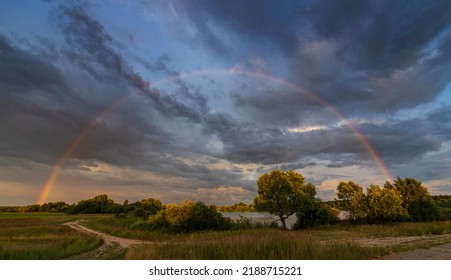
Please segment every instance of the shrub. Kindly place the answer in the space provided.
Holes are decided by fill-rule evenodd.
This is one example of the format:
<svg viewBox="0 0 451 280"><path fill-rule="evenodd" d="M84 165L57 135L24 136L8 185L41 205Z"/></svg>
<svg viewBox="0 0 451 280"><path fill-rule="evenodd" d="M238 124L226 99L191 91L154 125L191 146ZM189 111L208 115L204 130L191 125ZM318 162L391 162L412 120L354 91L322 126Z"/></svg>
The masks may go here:
<svg viewBox="0 0 451 280"><path fill-rule="evenodd" d="M137 217L146 219L147 218L147 214L145 210L143 209L145 208L139 207L141 208L136 208L133 213L134 216Z"/></svg>
<svg viewBox="0 0 451 280"><path fill-rule="evenodd" d="M230 223L228 219L224 218L221 214L217 212L215 206L208 206L201 202L194 203L189 201L186 201L180 205L168 205L166 209L159 211L156 215L149 217L149 228L153 229L166 230L177 232L188 232L208 230L223 230L230 227Z"/></svg>
<svg viewBox="0 0 451 280"><path fill-rule="evenodd" d="M320 200L321 199L310 199L302 204L302 207L296 212L297 222L293 225L293 229L302 229L311 228L318 225L331 224L335 224L339 222L338 213L339 215L339 210L331 207Z"/></svg>

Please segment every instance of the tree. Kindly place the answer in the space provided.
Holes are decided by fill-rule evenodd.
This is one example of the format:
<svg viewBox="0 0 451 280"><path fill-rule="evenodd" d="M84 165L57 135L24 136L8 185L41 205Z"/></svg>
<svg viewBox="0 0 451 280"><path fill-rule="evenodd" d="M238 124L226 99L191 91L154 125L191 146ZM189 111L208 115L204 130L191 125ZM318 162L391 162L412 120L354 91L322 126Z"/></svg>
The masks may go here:
<svg viewBox="0 0 451 280"><path fill-rule="evenodd" d="M150 229L166 229L177 232L187 232L207 230L213 229L222 230L229 227L229 220L223 217L220 213L216 211L216 207L212 205L208 206L201 202L194 203L190 201L185 201L179 205L173 204L167 205L166 209L160 211L155 215L149 218Z"/></svg>
<svg viewBox="0 0 451 280"><path fill-rule="evenodd" d="M279 170L275 170L270 173L266 173L260 176L257 182L258 188L258 193L254 200L255 209L260 212L268 212L279 217L283 229L287 229L286 223L286 219L297 212L302 201L302 196L314 196L316 193L315 187L310 183L306 184L303 176L292 170L285 172Z"/></svg>
<svg viewBox="0 0 451 280"><path fill-rule="evenodd" d="M76 205L72 205L68 210L68 214L89 213L114 213L116 205L113 200L109 199L106 194L95 196L95 197L87 200L83 200L79 201Z"/></svg>
<svg viewBox="0 0 451 280"><path fill-rule="evenodd" d="M297 220L293 228L296 229L302 229L311 228L318 225L327 224L333 224L338 222L340 220L338 218L339 210L331 207L319 199L314 197L304 196L304 199L301 199L302 203L300 203L298 211L296 213Z"/></svg>
<svg viewBox="0 0 451 280"><path fill-rule="evenodd" d="M359 185L351 181L348 182L340 182L337 188L337 196L341 203L344 210L348 211L348 215L350 220L352 221L358 218L364 218L366 210L365 207L365 195L363 192L363 188Z"/></svg>
<svg viewBox="0 0 451 280"><path fill-rule="evenodd" d="M151 198L147 198L140 201L139 203L144 210L150 215L154 215L155 214L159 211L163 209L163 205L160 200Z"/></svg>
<svg viewBox="0 0 451 280"><path fill-rule="evenodd" d="M398 177L393 184L387 181L384 186L385 188L389 189L393 189L397 191L400 195L402 199L402 205L407 211L411 219L415 221L419 221L434 220L439 218L439 212L437 206L432 199L427 188L423 186L421 182L415 179L411 178L407 178L403 179Z"/></svg>
<svg viewBox="0 0 451 280"><path fill-rule="evenodd" d="M407 216L407 211L402 205L402 199L398 192L393 189L387 188L381 188L376 185L371 185L367 190L366 200L367 208L367 213L366 217L369 222L384 223L389 221L393 221L401 219Z"/></svg>
<svg viewBox="0 0 451 280"><path fill-rule="evenodd" d="M137 217L145 219L147 218L147 214L145 210L143 209L145 208L140 207L138 208L136 208L133 213L134 216Z"/></svg>

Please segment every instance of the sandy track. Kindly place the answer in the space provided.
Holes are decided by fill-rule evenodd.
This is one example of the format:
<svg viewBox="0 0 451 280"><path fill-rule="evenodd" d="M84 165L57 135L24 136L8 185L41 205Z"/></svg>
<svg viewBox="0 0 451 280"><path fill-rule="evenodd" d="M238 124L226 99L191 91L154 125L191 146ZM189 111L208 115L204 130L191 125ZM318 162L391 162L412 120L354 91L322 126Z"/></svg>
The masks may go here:
<svg viewBox="0 0 451 280"><path fill-rule="evenodd" d="M427 249L419 249L411 251L402 252L402 253L392 254L383 258L386 260L451 260L451 243L437 246Z"/></svg>
<svg viewBox="0 0 451 280"><path fill-rule="evenodd" d="M417 242L426 243L430 243L438 241L451 242L451 234L446 234L442 235L432 235L410 236L387 237L377 238L365 238L357 239L356 242L365 247L386 246L399 245L413 243Z"/></svg>
<svg viewBox="0 0 451 280"><path fill-rule="evenodd" d="M388 255L382 258L388 260L451 260L451 234L446 234L442 235L429 235L417 236L397 237L375 238L366 238L357 240L357 242L363 246L369 247L380 246L406 245L411 244L425 244L423 245L442 243L447 243L442 245L436 246L426 249L417 249Z"/></svg>
<svg viewBox="0 0 451 280"><path fill-rule="evenodd" d="M96 231L86 227L80 224L81 220L66 223L64 224L78 231L97 236L103 239L105 244L95 251L98 251L94 257L96 259L101 258L105 251L117 250L115 247L127 248L134 245L149 244L155 244L155 242L122 238L109 235L102 232ZM393 254L383 257L387 260L451 260L451 243L448 243L443 245L437 246L427 249L420 249ZM358 243L363 246L371 247L376 246L387 246L405 244L417 242L425 243L438 241L438 240L451 242L451 233L444 235L417 236L401 237L371 238L365 238L354 240ZM92 257L89 253L86 255L79 255L80 259L89 259Z"/></svg>
<svg viewBox="0 0 451 280"><path fill-rule="evenodd" d="M105 245L112 245L116 244L120 246L120 247L127 248L133 245L150 244L154 243L152 242L146 241L133 239L129 239L112 236L105 233L93 230L84 226L80 224L80 220L76 221L74 221L65 223L64 225L66 225L78 231L98 236L104 240Z"/></svg>

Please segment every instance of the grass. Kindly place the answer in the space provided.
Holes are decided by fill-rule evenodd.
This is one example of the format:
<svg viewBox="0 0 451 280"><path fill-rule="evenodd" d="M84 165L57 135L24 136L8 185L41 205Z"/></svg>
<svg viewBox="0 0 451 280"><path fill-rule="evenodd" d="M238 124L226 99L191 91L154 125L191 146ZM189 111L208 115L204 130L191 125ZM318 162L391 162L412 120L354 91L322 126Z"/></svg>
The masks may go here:
<svg viewBox="0 0 451 280"><path fill-rule="evenodd" d="M177 235L158 231L147 231L136 228L133 226L143 221L143 219L134 217L117 218L113 216L108 216L106 217L102 217L97 219L93 219L83 222L83 224L95 230L99 231L115 236L123 238L136 239L150 241L165 241L173 239L178 237Z"/></svg>
<svg viewBox="0 0 451 280"><path fill-rule="evenodd" d="M55 259L63 259L92 250L104 243L101 239L83 234L63 225L63 223L76 218L62 214L38 213L0 213L0 259L25 259L29 260L40 259L48 260Z"/></svg>
<svg viewBox="0 0 451 280"><path fill-rule="evenodd" d="M263 229L217 232L207 232L191 234L190 238L176 239L161 244L145 245L130 249L125 256L126 259L293 259L330 260L350 259L354 260L369 259L380 259L389 254L422 248L427 248L449 242L451 241L451 236L437 239L424 239L391 244L384 244L365 246L358 242L359 239L370 239L430 235L441 235L450 233L451 222L446 222L406 223L383 225L331 226L324 226L313 230L299 231L283 231L275 229Z"/></svg>
<svg viewBox="0 0 451 280"><path fill-rule="evenodd" d="M111 215L81 215L73 216L62 214L36 213L0 213L0 259L61 259L65 258L92 259L98 258L96 251L90 251L103 243L100 239L76 231L62 224L71 220L84 220L84 224L90 228L120 237L153 241L153 244L134 246L128 249L116 248L107 253L107 258L144 259L309 259L330 260L351 259L380 259L387 254L420 248L426 248L451 241L451 235L445 235L451 232L451 222L404 223L383 225L363 225L347 226L339 225L318 227L312 230L294 231L286 231L270 228L259 228L240 230L202 232L186 234L174 234L140 229L139 224L143 221L136 217L117 218ZM383 238L425 236L440 238L425 238L412 240L402 243L384 244ZM383 241L369 246L358 242L364 239Z"/></svg>
<svg viewBox="0 0 451 280"><path fill-rule="evenodd" d="M384 225L367 225L343 226L339 225L329 226L321 226L316 229L322 230L333 231L341 231L345 230L347 232L351 231L356 234L359 234L363 236L374 237L387 237L410 236L416 236L436 234L446 234L451 233L451 221L438 221L434 222L418 222L416 223L412 222L396 223Z"/></svg>
<svg viewBox="0 0 451 280"><path fill-rule="evenodd" d="M129 249L125 257L128 259L253 259L257 260L262 259L304 259L323 260L330 259L334 260L343 259L373 259L389 253L389 249L381 248L365 248L349 241L343 241L325 242L316 236L314 231L291 232L274 229L258 229L252 230L225 232L208 232L191 235L190 240L183 242L176 241L162 244L145 245Z"/></svg>

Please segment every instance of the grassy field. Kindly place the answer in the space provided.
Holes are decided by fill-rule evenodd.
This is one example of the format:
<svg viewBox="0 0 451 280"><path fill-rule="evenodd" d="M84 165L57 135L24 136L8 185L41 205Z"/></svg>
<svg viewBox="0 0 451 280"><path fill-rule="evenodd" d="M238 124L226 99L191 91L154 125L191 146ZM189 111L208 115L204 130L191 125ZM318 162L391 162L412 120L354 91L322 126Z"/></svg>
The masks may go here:
<svg viewBox="0 0 451 280"><path fill-rule="evenodd" d="M387 226L367 225L349 227L337 226L305 231L283 231L275 229L263 229L240 231L211 232L191 234L189 239L175 240L163 244L143 245L139 247L130 248L125 258L130 259L299 259L322 260L354 260L379 259L388 254L420 248L426 248L444 243L451 242L451 235L443 239L421 239L399 244L385 245L383 241L379 245L367 246L362 245L357 241L365 239L375 240L379 238L416 236L436 234L440 235L450 233L451 223L447 222L439 223L411 223Z"/></svg>
<svg viewBox="0 0 451 280"><path fill-rule="evenodd" d="M83 234L71 229L62 223L79 218L62 214L36 213L0 213L0 259L42 259L46 260L67 258L76 255L92 250L102 245L103 241L98 238ZM94 217L82 217L91 219Z"/></svg>
<svg viewBox="0 0 451 280"><path fill-rule="evenodd" d="M130 217L121 219L111 218L98 219L85 223L91 228L120 237L155 241L155 244L137 246L129 249L125 256L126 259L377 259L391 253L420 248L426 248L451 241L451 236L444 235L451 232L451 222L403 223L386 225L326 226L319 227L313 230L297 231L282 231L277 229L263 228L248 230L205 232L186 234L173 234L158 232L151 232L133 228L135 224L139 224L139 219ZM409 240L400 244L395 243L388 246L383 242L383 238L396 238L434 235L447 237L442 239ZM365 239L373 240L382 239L379 245L365 246L356 241Z"/></svg>
<svg viewBox="0 0 451 280"><path fill-rule="evenodd" d="M290 232L273 229L260 229L256 230L251 230L224 232L216 232L192 234L188 240L185 237L182 241L175 240L163 244L143 245L138 247L130 248L125 257L127 259L223 259L339 259L372 259L384 254L388 254L388 251L378 248L364 248L350 241L336 241L326 242L315 236L315 232L311 231L299 232Z"/></svg>
<svg viewBox="0 0 451 280"><path fill-rule="evenodd" d="M444 243L451 242L451 222L403 223L387 225L323 226L313 230L295 231L283 231L278 229L268 228L176 234L146 231L139 228L140 219L132 217L119 219L109 215L72 215L36 213L31 214L9 213L1 213L0 218L0 259L50 259L75 258L87 259L96 258L95 254L85 253L103 244L100 239L73 230L62 224L71 220L83 220L83 224L93 229L124 238L139 239L155 242L151 244L133 246L119 254L115 254L116 258L135 259L333 259L379 259L390 253L421 248L426 248ZM385 243L384 239L399 240L404 238L407 242L395 243ZM377 241L370 246L363 244L362 240Z"/></svg>

